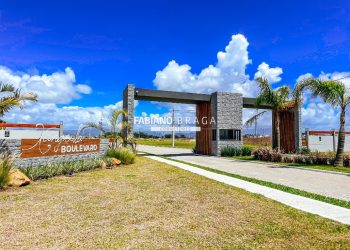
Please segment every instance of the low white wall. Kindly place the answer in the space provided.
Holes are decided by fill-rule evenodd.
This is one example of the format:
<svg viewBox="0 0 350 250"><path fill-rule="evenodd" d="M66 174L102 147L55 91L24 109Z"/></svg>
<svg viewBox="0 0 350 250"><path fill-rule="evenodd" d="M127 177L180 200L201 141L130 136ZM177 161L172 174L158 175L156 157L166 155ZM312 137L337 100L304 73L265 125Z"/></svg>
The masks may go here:
<svg viewBox="0 0 350 250"><path fill-rule="evenodd" d="M59 130L55 129L56 130L38 130L30 129L32 130L26 129L19 129L17 130L0 130L0 139L40 139L38 138L47 139L58 139L59 137ZM8 136L5 134L9 132Z"/></svg>
<svg viewBox="0 0 350 250"><path fill-rule="evenodd" d="M336 134L334 139L335 143L333 143L333 135L309 135L308 138L308 146L311 151L316 151L323 152L332 151L336 150L338 141L338 134L337 136ZM350 151L350 135L346 135L345 142L345 151Z"/></svg>

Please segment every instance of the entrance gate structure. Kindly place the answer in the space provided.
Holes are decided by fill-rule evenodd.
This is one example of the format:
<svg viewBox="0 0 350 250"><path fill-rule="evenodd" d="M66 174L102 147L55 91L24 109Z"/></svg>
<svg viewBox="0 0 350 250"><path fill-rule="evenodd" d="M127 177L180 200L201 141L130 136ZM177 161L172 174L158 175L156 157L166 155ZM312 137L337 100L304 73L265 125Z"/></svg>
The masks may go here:
<svg viewBox="0 0 350 250"><path fill-rule="evenodd" d="M129 129L127 133L133 133L134 117L134 100L140 100L175 103L192 104L196 104L196 116L199 123L200 131L196 131L196 153L207 155L215 155L219 156L221 149L227 146L236 147L241 147L243 143L242 131L243 127L243 122L242 118L243 108L256 108L255 103L255 98L247 98L238 93L219 92L215 92L211 94L203 94L156 90L137 88L132 84L128 84L124 90L123 95L123 109L129 114L125 119L129 124ZM296 105L280 112L281 149L285 152L292 152L301 148L301 121L300 106ZM270 105L261 105L258 109L271 109ZM275 130L273 126L273 144L276 144ZM213 117L216 123L209 123Z"/></svg>

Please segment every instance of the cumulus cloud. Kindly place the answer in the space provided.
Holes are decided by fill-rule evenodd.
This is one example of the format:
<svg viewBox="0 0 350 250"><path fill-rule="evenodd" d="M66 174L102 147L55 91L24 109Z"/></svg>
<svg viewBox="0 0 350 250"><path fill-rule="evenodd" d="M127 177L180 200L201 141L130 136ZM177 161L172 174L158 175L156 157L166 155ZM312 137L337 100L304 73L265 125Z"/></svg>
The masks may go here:
<svg viewBox="0 0 350 250"><path fill-rule="evenodd" d="M267 63L263 62L258 66L258 70L255 74L255 78L259 77L263 77L267 79L270 83L275 83L281 81L281 77L280 76L283 72L282 68L279 67L271 68L270 67Z"/></svg>
<svg viewBox="0 0 350 250"><path fill-rule="evenodd" d="M83 84L76 84L76 80L74 71L71 68L67 67L64 72L55 72L51 74L44 74L40 75L33 71L34 74L13 71L7 67L3 66L0 66L0 81L7 83L12 83L15 87L20 88L25 92L33 92L38 94L38 98L40 103L51 104L67 104L76 99L80 98L82 94L90 94L92 90L91 90L90 86Z"/></svg>
<svg viewBox="0 0 350 250"><path fill-rule="evenodd" d="M122 101L110 105L102 106L83 107L77 106L67 106L59 107L54 104L40 103L36 103L25 106L23 110L15 109L5 115L4 120L8 122L19 123L50 123L57 124L63 120L65 129L72 130L77 130L81 124L83 125L89 122L98 122L102 119L105 125L107 124L107 120L110 116L113 110L122 108Z"/></svg>
<svg viewBox="0 0 350 250"><path fill-rule="evenodd" d="M0 66L0 81L7 83L12 83L16 88L21 88L23 92L33 92L38 94L38 103L29 103L21 110L16 108L7 113L3 119L8 122L19 123L52 123L56 124L63 120L65 129L72 130L77 130L80 125L93 121L97 122L103 119L106 123L108 118L113 110L122 108L122 101L110 105L102 106L83 107L77 106L70 106L69 103L74 100L79 99L82 95L86 95L92 92L91 87L85 84L78 84L73 70L68 67L62 72L58 71L51 74L44 74L40 75L37 70L31 70L27 73L14 71L4 66ZM59 104L65 104L62 108Z"/></svg>
<svg viewBox="0 0 350 250"><path fill-rule="evenodd" d="M249 43L243 34L232 35L231 40L224 50L217 53L217 61L215 65L210 65L202 70L199 74L192 73L190 65L186 64L179 64L174 60L170 61L165 68L157 72L154 81L153 81L157 89L166 90L181 91L205 93L211 93L217 91L225 91L242 93L245 96L254 96L259 92L256 84L246 72L246 67L253 62L248 55L248 49ZM277 82L281 80L282 69L278 67L272 69L266 62L259 65L257 74L263 75L269 78L273 82Z"/></svg>

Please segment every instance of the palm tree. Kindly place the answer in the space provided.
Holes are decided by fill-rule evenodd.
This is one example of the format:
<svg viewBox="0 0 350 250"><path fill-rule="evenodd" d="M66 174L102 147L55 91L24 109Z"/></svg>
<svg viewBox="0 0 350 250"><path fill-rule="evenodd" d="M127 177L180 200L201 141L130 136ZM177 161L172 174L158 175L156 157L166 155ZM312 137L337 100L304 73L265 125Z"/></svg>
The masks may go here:
<svg viewBox="0 0 350 250"><path fill-rule="evenodd" d="M307 78L299 81L294 91L293 95L295 99L300 99L304 90L308 88L311 92L313 97L320 96L324 102L329 104L335 107L339 107L341 112L340 113L340 124L337 149L334 165L337 166L343 166L343 160L345 140L345 124L346 108L350 102L350 97L349 93L347 93L345 85L341 82L336 80L325 80L313 78Z"/></svg>
<svg viewBox="0 0 350 250"><path fill-rule="evenodd" d="M280 151L281 144L280 133L280 122L279 111L284 110L290 106L289 98L290 92L290 88L287 86L282 86L274 90L271 86L267 79L262 77L259 77L255 79L260 89L260 92L256 99L256 106L258 107L264 104L270 105L273 111L274 115L274 126L276 130L276 137L277 141L276 146L277 151Z"/></svg>
<svg viewBox="0 0 350 250"><path fill-rule="evenodd" d="M131 136L126 135L131 133L122 133L123 130L129 130L130 128L129 124L128 123L123 121L123 119L120 119L120 116L125 117L123 118L127 117L127 112L122 109L118 109L113 111L110 118L109 119L109 131L102 126L102 123L95 123L91 122L86 124L84 128L95 128L102 132L103 136L110 139L111 142L110 147L113 149L117 148L118 146L123 145L124 147L131 146L133 150L135 150L136 144L134 138Z"/></svg>
<svg viewBox="0 0 350 250"><path fill-rule="evenodd" d="M24 105L26 101L32 101L36 102L37 100L37 95L33 93L25 93L23 94L19 88L15 88L12 84L7 84L0 82L0 95L2 96L0 99L0 119L4 116L6 112L15 107L20 107L21 109Z"/></svg>
<svg viewBox="0 0 350 250"><path fill-rule="evenodd" d="M246 121L244 125L247 127L251 127L254 123L255 127L255 137L257 137L257 121L261 118L263 114L267 112L266 110L258 113L258 108L257 110L257 114L254 115Z"/></svg>

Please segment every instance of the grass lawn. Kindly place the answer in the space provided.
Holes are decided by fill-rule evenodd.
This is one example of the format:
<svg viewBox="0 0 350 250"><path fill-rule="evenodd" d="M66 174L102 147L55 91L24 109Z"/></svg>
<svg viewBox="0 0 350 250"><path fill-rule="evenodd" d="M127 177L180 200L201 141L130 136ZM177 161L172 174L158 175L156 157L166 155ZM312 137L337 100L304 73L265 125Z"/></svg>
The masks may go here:
<svg viewBox="0 0 350 250"><path fill-rule="evenodd" d="M170 139L137 139L136 142L141 145L158 146L168 147L172 147L172 140ZM175 147L178 148L182 148L193 149L195 146L195 140L183 139L175 139Z"/></svg>
<svg viewBox="0 0 350 250"><path fill-rule="evenodd" d="M59 177L37 182L30 186L0 192L0 248L41 248L130 248L258 248L279 249L283 248L314 249L326 249L333 248L344 249L350 247L350 227L313 215L299 211L263 197L207 179L168 165L140 157L136 164L111 170L97 170L78 174L73 177Z"/></svg>
<svg viewBox="0 0 350 250"><path fill-rule="evenodd" d="M235 156L231 158L233 158L241 160L255 161L259 162L275 164L285 166L296 167L300 167L314 169L330 171L346 173L350 173L350 167L336 167L328 165L317 165L311 164L313 165L307 164L289 163L278 163L261 161L255 160L253 156Z"/></svg>

